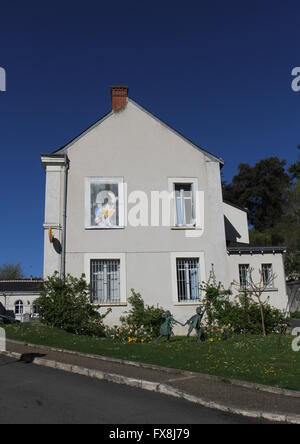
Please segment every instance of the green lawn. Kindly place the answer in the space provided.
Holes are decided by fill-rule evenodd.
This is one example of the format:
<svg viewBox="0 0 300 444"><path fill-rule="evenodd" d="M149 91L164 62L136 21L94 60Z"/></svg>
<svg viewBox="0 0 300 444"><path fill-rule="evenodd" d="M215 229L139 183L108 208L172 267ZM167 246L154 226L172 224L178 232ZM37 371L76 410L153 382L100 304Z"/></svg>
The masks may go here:
<svg viewBox="0 0 300 444"><path fill-rule="evenodd" d="M282 337L280 349L278 351L278 339L277 335L271 335L266 338L259 336L236 336L226 341L213 343L197 343L194 337L188 344L183 337L172 337L170 344L163 341L157 344L151 344L120 343L104 338L92 338L83 336L79 337L65 332L47 327L38 323L34 324L19 324L6 327L7 338L76 351L102 355L164 366L220 376L226 378L240 379L289 389L300 390L300 353L293 352L291 346L293 337L289 335Z"/></svg>

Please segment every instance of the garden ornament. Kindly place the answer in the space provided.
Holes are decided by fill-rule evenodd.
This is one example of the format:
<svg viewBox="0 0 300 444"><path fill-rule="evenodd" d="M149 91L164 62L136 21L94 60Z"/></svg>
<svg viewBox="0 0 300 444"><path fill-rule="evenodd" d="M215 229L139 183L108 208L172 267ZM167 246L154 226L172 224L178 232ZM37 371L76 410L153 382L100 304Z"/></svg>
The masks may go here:
<svg viewBox="0 0 300 444"><path fill-rule="evenodd" d="M160 329L160 333L157 339L156 338L156 342L160 340L162 337L166 337L168 342L170 339L171 335L173 335L173 325L176 324L183 326L183 324L178 321L175 320L169 310L164 313L164 321L161 326Z"/></svg>
<svg viewBox="0 0 300 444"><path fill-rule="evenodd" d="M197 307L196 311L196 315L192 316L184 325L188 325L189 323L189 328L187 336L188 340L191 334L194 329L196 330L197 336L199 341L202 340L203 334L203 332L201 324L202 319L205 313L205 309L203 310L202 311L201 307Z"/></svg>

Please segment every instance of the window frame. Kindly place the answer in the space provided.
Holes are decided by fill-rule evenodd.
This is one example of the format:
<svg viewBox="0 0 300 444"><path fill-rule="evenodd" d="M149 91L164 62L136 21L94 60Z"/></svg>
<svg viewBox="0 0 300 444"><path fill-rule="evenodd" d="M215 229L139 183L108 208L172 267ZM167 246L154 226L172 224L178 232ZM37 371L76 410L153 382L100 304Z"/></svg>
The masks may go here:
<svg viewBox="0 0 300 444"><path fill-rule="evenodd" d="M269 285L265 286L264 271L264 267L270 267L271 269L271 274L273 274L273 264L271 263L262 263L261 266L261 270L263 282L263 284L265 287L265 291L272 290L275 288L275 283L273 278Z"/></svg>
<svg viewBox="0 0 300 444"><path fill-rule="evenodd" d="M172 229L179 230L194 230L199 229L203 230L204 224L204 215L201 209L201 202L196 200L196 197L198 197L199 188L198 187L198 179L194 177L168 177L168 188L169 192L172 196L171 213L171 219L170 224ZM175 191L175 185L178 184L190 184L192 187L192 213L194 216L194 223L190 224L180 225L177 222L177 205ZM203 197L200 198L203 199Z"/></svg>
<svg viewBox="0 0 300 444"><path fill-rule="evenodd" d="M200 302L201 298L200 281L200 264L198 258L176 258L177 289L178 297L178 302ZM196 282L193 283L193 272L197 271ZM194 297L193 292L195 289L195 285L196 287L197 297Z"/></svg>
<svg viewBox="0 0 300 444"><path fill-rule="evenodd" d="M195 300L181 301L179 299L177 277L177 259L184 259L188 260L197 259L199 262L199 277L198 275L199 286L201 283L206 281L205 252L170 252L171 271L172 289L172 294L173 304L177 306L198 306L202 299L202 293L199 289L199 299Z"/></svg>
<svg viewBox="0 0 300 444"><path fill-rule="evenodd" d="M181 182L176 182L173 184L174 190L174 199L175 197L174 208L175 213L174 218L174 222L177 227L196 227L195 206L195 195L194 184L189 182L185 183ZM176 195L177 189L176 191L176 186L180 186L180 185L184 186L189 186L191 195L190 197L185 197L183 188L181 188L179 192L181 196L177 197ZM191 223L187 223L186 206L187 201L191 201ZM178 216L178 201L181 200L183 224L179 223Z"/></svg>
<svg viewBox="0 0 300 444"><path fill-rule="evenodd" d="M92 177L85 177L85 230L106 230L123 229L125 226L125 215L124 182L124 177L111 177L96 176ZM115 226L107 226L107 227L92 225L91 222L91 187L93 183L106 184L113 184L118 186L118 204L119 220L119 224Z"/></svg>
<svg viewBox="0 0 300 444"><path fill-rule="evenodd" d="M15 301L14 306L14 310L15 316L23 316L24 314L24 302L21 300L19 299ZM22 312L17 312L17 305L19 308L22 307Z"/></svg>
<svg viewBox="0 0 300 444"><path fill-rule="evenodd" d="M84 269L87 282L91 285L92 284L91 279L91 260L120 260L120 302L105 302L107 303L92 302L94 305L111 307L118 306L127 306L127 298L126 275L126 253L85 253L84 256Z"/></svg>
<svg viewBox="0 0 300 444"><path fill-rule="evenodd" d="M38 308L39 308L37 303L38 299L37 299L33 301L31 305L31 317L34 319L38 319L40 317L40 313Z"/></svg>
<svg viewBox="0 0 300 444"><path fill-rule="evenodd" d="M97 304L106 304L110 303L113 305L120 303L121 293L120 260L118 259L90 259L91 275L91 297L92 303ZM94 280L93 274L99 274L103 274L99 280L101 283L101 288L99 294L103 293L102 296L102 300L94 299L93 290L93 285L95 282L98 287L98 277ZM117 289L114 285L112 289L112 283L116 280ZM117 294L113 295L114 291ZM116 278L114 276L116 272ZM97 290L94 292L97 293Z"/></svg>
<svg viewBox="0 0 300 444"><path fill-rule="evenodd" d="M239 282L240 290L243 291L249 290L250 285L249 281L250 273L250 264L248 263L240 263L239 265L238 263L239 277ZM247 272L248 276L246 276L245 285L246 286L243 286L241 276L241 267L247 267ZM248 284L247 281L247 277L248 279Z"/></svg>

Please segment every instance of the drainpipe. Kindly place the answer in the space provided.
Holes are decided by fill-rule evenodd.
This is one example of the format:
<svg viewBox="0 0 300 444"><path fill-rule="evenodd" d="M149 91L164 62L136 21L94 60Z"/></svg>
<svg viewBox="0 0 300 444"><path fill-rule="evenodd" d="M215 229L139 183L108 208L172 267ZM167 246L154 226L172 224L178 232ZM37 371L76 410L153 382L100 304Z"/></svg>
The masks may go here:
<svg viewBox="0 0 300 444"><path fill-rule="evenodd" d="M67 200L68 182L69 160L67 155L65 155L64 158L64 187L63 208L63 214L62 235L62 243L61 264L61 276L63 280L64 281L65 281L66 271L66 233L67 211Z"/></svg>

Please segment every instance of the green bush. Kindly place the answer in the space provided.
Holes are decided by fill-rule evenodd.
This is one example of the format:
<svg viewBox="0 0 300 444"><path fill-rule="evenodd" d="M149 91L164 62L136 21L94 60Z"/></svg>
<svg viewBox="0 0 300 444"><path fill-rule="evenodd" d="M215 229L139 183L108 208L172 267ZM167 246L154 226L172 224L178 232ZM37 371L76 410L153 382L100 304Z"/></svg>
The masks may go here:
<svg viewBox="0 0 300 444"><path fill-rule="evenodd" d="M121 327L116 327L114 331L116 336L119 331L119 337L124 339L126 337L135 342L148 341L159 335L160 326L163 318L164 309L158 307L145 305L140 293L135 292L132 288L131 292L131 296L128 298L131 308L127 315L120 318L122 325Z"/></svg>
<svg viewBox="0 0 300 444"><path fill-rule="evenodd" d="M49 326L61 329L67 332L79 335L100 336L105 336L105 329L102 321L109 311L103 316L97 311L97 307L90 303L90 290L83 274L80 280L69 275L65 278L65 283L56 272L52 277L48 277L44 284L40 297L37 302L39 309L40 317L42 322Z"/></svg>
<svg viewBox="0 0 300 444"><path fill-rule="evenodd" d="M221 284L216 284L215 280L211 280L202 287L205 294L204 303L206 307L207 321L207 331L211 333L214 329L218 332L222 331L226 333L227 338L231 329L234 333L240 333L261 334L262 330L261 315L259 305L250 299L247 295L241 294L234 300L231 299L231 291L224 289ZM286 321L283 313L279 310L270 306L267 302L264 306L265 325L267 334L279 332L284 328Z"/></svg>
<svg viewBox="0 0 300 444"><path fill-rule="evenodd" d="M241 294L238 298L238 302L233 302L233 307L235 319L233 319L233 324L234 330L238 333L244 333L261 334L262 328L261 315L259 305L251 300L247 295ZM264 303L264 313L266 333L268 334L273 333L278 333L282 331L282 327L286 326L286 321L283 312L273 307L268 303Z"/></svg>

